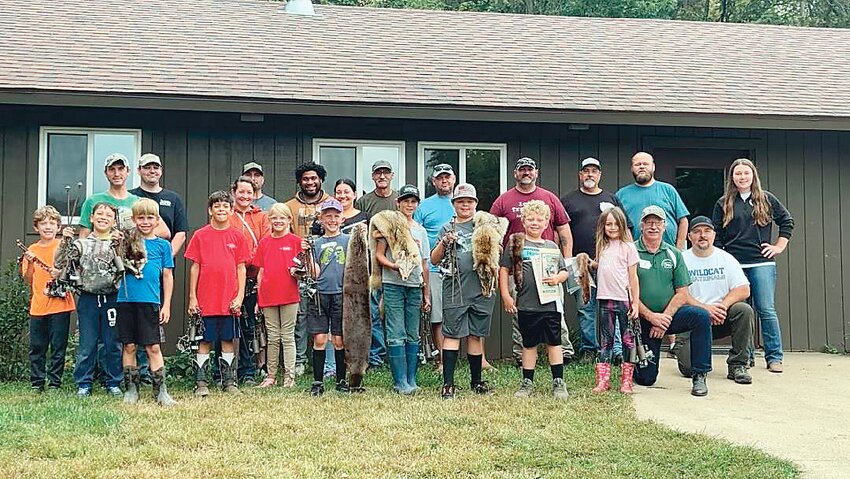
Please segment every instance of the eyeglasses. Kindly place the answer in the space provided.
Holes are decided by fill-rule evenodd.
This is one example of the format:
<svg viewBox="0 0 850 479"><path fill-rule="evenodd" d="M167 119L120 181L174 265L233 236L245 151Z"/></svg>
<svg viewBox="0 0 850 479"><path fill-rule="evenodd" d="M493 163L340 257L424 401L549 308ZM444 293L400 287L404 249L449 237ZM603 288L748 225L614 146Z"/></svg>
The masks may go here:
<svg viewBox="0 0 850 479"><path fill-rule="evenodd" d="M393 172L389 171L375 171L374 173L373 171L373 176L382 177L387 177L392 176Z"/></svg>
<svg viewBox="0 0 850 479"><path fill-rule="evenodd" d="M663 220L649 220L651 221L646 221L645 220L644 225L651 228L661 227L665 224Z"/></svg>

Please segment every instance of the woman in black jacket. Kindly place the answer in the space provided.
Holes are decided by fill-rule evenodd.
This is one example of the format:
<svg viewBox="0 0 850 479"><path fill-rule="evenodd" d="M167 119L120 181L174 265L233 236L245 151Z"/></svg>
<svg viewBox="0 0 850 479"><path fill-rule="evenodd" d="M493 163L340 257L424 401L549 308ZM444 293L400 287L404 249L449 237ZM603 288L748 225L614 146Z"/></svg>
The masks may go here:
<svg viewBox="0 0 850 479"><path fill-rule="evenodd" d="M779 320L775 308L776 272L775 256L784 251L792 234L794 220L789 212L776 196L762 189L756 167L750 160L742 158L734 161L730 168L724 194L715 205L712 219L717 229L716 244L736 258L741 265L750 283L752 301L759 318L768 371L782 373L783 351ZM778 227L778 237L775 243L771 242L774 222Z"/></svg>

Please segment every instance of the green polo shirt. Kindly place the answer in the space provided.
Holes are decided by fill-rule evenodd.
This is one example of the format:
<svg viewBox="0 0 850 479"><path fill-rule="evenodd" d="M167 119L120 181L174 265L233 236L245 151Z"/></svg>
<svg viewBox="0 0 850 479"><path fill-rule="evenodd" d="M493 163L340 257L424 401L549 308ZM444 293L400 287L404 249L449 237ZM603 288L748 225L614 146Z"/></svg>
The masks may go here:
<svg viewBox="0 0 850 479"><path fill-rule="evenodd" d="M641 239L636 244L639 255L639 261L637 270L640 289L640 299L643 304L652 311L658 313L663 312L674 295L677 288L691 285L691 281L687 266L680 251L670 244L662 242L660 248L654 253L648 252Z"/></svg>

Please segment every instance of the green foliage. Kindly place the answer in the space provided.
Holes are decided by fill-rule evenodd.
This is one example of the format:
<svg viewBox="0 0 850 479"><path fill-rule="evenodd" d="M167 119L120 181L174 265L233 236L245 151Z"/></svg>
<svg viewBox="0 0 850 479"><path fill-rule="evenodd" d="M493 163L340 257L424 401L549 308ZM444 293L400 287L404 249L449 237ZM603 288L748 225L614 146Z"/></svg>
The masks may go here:
<svg viewBox="0 0 850 479"><path fill-rule="evenodd" d="M169 380L187 384L193 384L194 380L195 365L194 358L195 356L192 351L188 349L184 351L179 351L172 355L165 358L166 373Z"/></svg>
<svg viewBox="0 0 850 479"><path fill-rule="evenodd" d="M5 267L0 275L0 381L21 380L28 378L29 365L28 358L29 331L28 322L29 288L20 276L17 262L11 261Z"/></svg>

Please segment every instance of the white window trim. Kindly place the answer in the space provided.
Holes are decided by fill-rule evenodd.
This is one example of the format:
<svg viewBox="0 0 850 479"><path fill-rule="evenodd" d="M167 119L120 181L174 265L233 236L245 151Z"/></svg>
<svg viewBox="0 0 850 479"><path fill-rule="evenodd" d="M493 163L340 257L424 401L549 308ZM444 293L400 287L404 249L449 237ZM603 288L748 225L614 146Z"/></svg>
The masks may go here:
<svg viewBox="0 0 850 479"><path fill-rule="evenodd" d="M417 182L420 191L425 191L425 164L424 151L427 149L454 149L459 150L459 167L460 171L456 172L457 176L457 183L464 183L468 182L466 176L466 150L496 150L500 152L500 159L499 194L504 193L507 189L507 171L508 166L507 153L507 144L501 143L447 142L429 142L423 141L417 143L417 167L419 172Z"/></svg>
<svg viewBox="0 0 850 479"><path fill-rule="evenodd" d="M108 134L121 133L133 135L136 147L135 158L128 158L131 164L127 166L133 171L133 166L141 155L141 129L135 129L67 127L42 126L39 131L38 194L38 207L45 206L47 199L47 157L48 153L47 142L48 134L70 134L87 135L86 177L85 182L87 191L84 192L77 205L77 211L81 206L83 201L96 192L89 191L92 187L95 173L94 144L94 134ZM140 178L138 174L133 174L132 188L138 187L140 183ZM75 215L72 219L72 224L78 224L80 217ZM71 195L73 199L77 189L72 185Z"/></svg>
<svg viewBox="0 0 850 479"><path fill-rule="evenodd" d="M406 181L405 171L406 161L406 142L395 140L368 140L346 139L320 138L313 138L313 153L312 158L317 164L321 164L320 153L321 147L344 147L356 149L356 158L362 158L362 146L372 146L395 147L399 149L399 165L397 171L394 171L394 178L398 180L399 186L404 185ZM375 187L371 182L371 165L364 165L366 174L363 178L356 178L354 179L360 191L370 191ZM336 179L327 179L331 181L336 181Z"/></svg>

